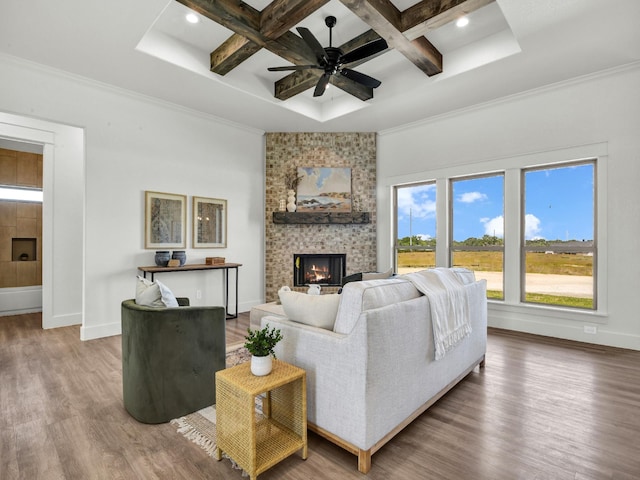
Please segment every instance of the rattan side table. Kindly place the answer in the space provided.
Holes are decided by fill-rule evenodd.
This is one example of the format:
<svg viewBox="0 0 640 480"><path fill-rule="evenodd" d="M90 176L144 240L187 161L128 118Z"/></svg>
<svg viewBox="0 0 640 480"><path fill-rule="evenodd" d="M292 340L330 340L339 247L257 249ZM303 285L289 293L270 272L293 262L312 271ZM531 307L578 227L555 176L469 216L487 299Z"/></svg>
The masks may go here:
<svg viewBox="0 0 640 480"><path fill-rule="evenodd" d="M251 480L255 480L258 475L297 451L302 449L302 458L307 459L306 380L306 372L302 369L281 361L273 360L273 371L267 376L254 376L250 371L250 361L215 373L216 390L216 458L221 461L223 451L249 474ZM262 399L262 413L256 412L256 399L260 395Z"/></svg>

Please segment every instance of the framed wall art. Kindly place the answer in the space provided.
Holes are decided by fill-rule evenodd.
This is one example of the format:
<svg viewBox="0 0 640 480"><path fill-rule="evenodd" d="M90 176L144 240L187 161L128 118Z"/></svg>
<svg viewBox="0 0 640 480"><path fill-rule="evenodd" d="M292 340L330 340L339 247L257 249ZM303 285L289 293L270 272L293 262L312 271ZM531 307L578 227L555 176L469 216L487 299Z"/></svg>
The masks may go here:
<svg viewBox="0 0 640 480"><path fill-rule="evenodd" d="M193 248L225 248L227 241L227 201L223 199L219 199L199 197L193 196Z"/></svg>
<svg viewBox="0 0 640 480"><path fill-rule="evenodd" d="M351 212L351 168L335 168L323 167L319 168L307 167L298 167L298 175L301 179L297 188L297 212Z"/></svg>
<svg viewBox="0 0 640 480"><path fill-rule="evenodd" d="M186 196L174 194L146 191L145 194L145 248L149 249L174 248L186 248Z"/></svg>

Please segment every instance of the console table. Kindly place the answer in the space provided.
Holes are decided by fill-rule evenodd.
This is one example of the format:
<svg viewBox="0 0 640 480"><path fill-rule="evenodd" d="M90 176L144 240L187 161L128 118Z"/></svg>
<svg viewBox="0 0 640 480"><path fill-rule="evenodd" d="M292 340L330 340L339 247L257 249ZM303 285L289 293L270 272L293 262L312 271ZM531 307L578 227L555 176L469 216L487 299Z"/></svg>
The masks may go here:
<svg viewBox="0 0 640 480"><path fill-rule="evenodd" d="M225 310L227 319L237 318L238 314L238 268L243 264L235 263L225 263L212 265L204 264L186 264L182 266L172 267L148 266L139 266L138 270L142 271L145 279L147 273L151 273L151 281L154 281L155 274L160 273L177 272L194 271L223 270L224 282ZM228 286L229 281L227 272L231 269L235 270L235 314L229 314L228 302L229 291Z"/></svg>

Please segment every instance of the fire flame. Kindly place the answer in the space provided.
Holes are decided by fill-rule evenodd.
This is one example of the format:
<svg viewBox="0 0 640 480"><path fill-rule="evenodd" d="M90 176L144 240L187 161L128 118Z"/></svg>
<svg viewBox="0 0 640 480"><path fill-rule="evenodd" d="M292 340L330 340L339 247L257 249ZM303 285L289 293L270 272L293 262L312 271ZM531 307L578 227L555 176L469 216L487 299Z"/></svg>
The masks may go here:
<svg viewBox="0 0 640 480"><path fill-rule="evenodd" d="M314 263L308 270L305 274L307 281L312 282L318 283L322 281L322 280L326 280L330 278L329 271L328 267L324 266L325 267L317 267Z"/></svg>

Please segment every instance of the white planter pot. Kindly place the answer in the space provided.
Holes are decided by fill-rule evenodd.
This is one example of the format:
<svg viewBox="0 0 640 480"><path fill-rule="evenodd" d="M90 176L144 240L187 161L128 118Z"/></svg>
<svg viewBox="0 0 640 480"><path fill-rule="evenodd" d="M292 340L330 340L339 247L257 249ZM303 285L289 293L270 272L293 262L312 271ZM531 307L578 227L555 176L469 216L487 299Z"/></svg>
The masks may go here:
<svg viewBox="0 0 640 480"><path fill-rule="evenodd" d="M251 355L251 371L253 375L259 376L263 376L267 375L271 372L272 368L272 357L273 356L269 355L261 357Z"/></svg>

